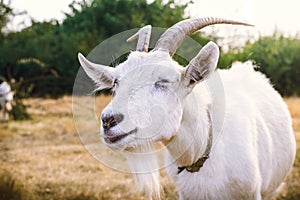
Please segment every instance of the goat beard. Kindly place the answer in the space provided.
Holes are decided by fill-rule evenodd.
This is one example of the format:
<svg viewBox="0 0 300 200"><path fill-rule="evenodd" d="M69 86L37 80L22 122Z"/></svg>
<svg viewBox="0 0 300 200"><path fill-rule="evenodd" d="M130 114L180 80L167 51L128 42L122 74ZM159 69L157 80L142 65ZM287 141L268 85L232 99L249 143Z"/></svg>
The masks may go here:
<svg viewBox="0 0 300 200"><path fill-rule="evenodd" d="M134 178L136 185L140 191L144 192L149 198L160 199L160 180L158 159L156 154L154 145L152 143L148 143L136 147L129 150L125 153L129 166Z"/></svg>

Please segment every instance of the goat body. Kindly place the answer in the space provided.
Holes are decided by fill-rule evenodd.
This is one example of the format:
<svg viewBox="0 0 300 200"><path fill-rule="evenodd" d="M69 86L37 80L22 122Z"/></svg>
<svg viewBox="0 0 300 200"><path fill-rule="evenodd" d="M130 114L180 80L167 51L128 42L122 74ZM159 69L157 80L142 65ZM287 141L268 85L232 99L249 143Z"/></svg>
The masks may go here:
<svg viewBox="0 0 300 200"><path fill-rule="evenodd" d="M248 62L246 63L235 63L230 70L218 70L225 90L225 117L221 125L214 125L222 128L220 132L215 132L212 150L209 158L199 172L191 173L185 170L178 175L178 163L182 165L189 165L202 155L203 152L195 153L197 149L204 149L206 144L201 147L201 141L207 141L202 139L207 137L207 131L198 131L194 129L191 120L197 118L199 125L198 130L207 129L208 119L201 116L191 116L192 111L196 106L200 109L197 113L205 113L212 107L224 106L213 104L211 106L212 100L208 102L206 98L198 98L199 102L198 106L191 104L187 98L186 114L182 120L181 126L176 136L178 139L173 146L179 146L192 134L195 141L178 162L171 165L168 169L168 173L177 184L180 198L181 199L271 199L274 195L282 183L286 175L290 171L295 155L295 141L292 129L292 121L286 105L280 96L271 86L268 79L261 73L254 71L252 64ZM203 97L207 88L207 84L199 84L194 89L195 95ZM218 94L212 94L217 91L208 90L212 95L218 96ZM213 81L217 77L212 75L209 82ZM217 118L212 111L212 119ZM172 159L172 151L167 159Z"/></svg>

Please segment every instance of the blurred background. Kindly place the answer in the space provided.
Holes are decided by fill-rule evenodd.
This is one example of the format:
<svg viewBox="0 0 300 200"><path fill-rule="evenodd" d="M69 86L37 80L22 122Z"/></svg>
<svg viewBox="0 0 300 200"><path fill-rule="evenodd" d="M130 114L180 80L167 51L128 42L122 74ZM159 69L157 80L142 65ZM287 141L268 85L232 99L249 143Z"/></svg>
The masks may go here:
<svg viewBox="0 0 300 200"><path fill-rule="evenodd" d="M150 24L154 27L168 28L177 22L186 18L211 16L227 18L250 23L256 27L248 27L218 25L206 28L190 36L202 45L212 40L219 45L221 51L218 68L229 68L233 62L251 60L258 66L257 70L264 72L277 90L284 96L293 117L293 125L298 145L300 138L300 101L298 97L300 93L300 14L299 10L300 4L298 0L275 1L269 0L205 0L98 0L0 0L0 82L8 82L14 94L13 109L9 112L10 120L0 124L0 199L141 199L146 198L138 193L129 174L123 174L103 166L91 157L82 146L76 132L72 116L72 91L75 78L80 66L77 60L77 53L82 52L85 56L102 41L120 32ZM298 147L298 155L292 172L287 180L287 185L277 199L300 199L300 160ZM163 199L176 199L176 188L164 175L162 170L164 186ZM99 111L110 101L110 95L100 95L98 101Z"/></svg>
<svg viewBox="0 0 300 200"><path fill-rule="evenodd" d="M113 35L129 29L140 27L147 24L157 27L166 28L185 18L211 16L221 17L243 21L254 24L255 28L247 28L236 26L216 26L207 28L192 37L203 45L211 39L219 44L222 52L218 66L223 69L229 67L233 61L238 60L243 61L252 59L269 78L283 96L300 95L299 85L300 69L299 51L300 47L299 38L300 25L297 21L300 17L296 9L299 3L295 0L289 0L285 3L275 3L269 0L262 2L258 0L232 0L224 2L216 0L208 1L169 1L165 0L155 1L140 0L136 1L124 0L111 1L107 0L67 0L63 1L11 0L1 0L0 21L1 34L0 39L0 68L1 74L0 79L8 81L14 80L15 84L20 83L18 89L31 96L60 95L71 92L75 76L79 67L76 57L78 51L86 55L97 45L102 41Z"/></svg>

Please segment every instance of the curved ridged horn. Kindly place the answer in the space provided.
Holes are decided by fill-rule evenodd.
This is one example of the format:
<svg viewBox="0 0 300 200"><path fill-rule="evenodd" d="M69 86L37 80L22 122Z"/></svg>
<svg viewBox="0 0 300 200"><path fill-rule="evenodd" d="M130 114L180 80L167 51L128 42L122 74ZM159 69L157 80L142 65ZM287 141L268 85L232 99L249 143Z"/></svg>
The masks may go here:
<svg viewBox="0 0 300 200"><path fill-rule="evenodd" d="M206 18L199 18L183 20L183 21L177 23L165 31L162 35L157 42L155 48L152 50L161 50L169 52L170 55L173 56L177 49L183 41L184 40L186 36L188 36L194 32L203 28L210 25L219 24L232 24L237 25L254 26L252 25L247 23L230 20L219 18L208 17Z"/></svg>
<svg viewBox="0 0 300 200"><path fill-rule="evenodd" d="M147 26L142 27L139 31L129 38L128 37L127 42L130 42L138 38L138 40L137 44L136 51L144 52L148 52L148 48L150 40L151 32L151 25L147 25Z"/></svg>

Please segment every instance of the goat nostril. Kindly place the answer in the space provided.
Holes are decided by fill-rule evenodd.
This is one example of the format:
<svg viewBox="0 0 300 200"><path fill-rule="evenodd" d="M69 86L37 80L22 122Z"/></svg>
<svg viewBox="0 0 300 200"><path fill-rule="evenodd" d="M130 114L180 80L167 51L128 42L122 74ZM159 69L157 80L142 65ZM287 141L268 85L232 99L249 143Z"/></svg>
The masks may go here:
<svg viewBox="0 0 300 200"><path fill-rule="evenodd" d="M107 117L103 117L102 120L102 125L104 129L109 129L110 128L115 124L113 116L109 116Z"/></svg>
<svg viewBox="0 0 300 200"><path fill-rule="evenodd" d="M114 121L117 125L118 124L123 121L124 117L124 115L122 114L115 114L114 116L113 114Z"/></svg>
<svg viewBox="0 0 300 200"><path fill-rule="evenodd" d="M115 126L119 123L124 119L124 116L121 114L113 114L115 115L106 116L102 116L102 124L103 128L107 130Z"/></svg>

